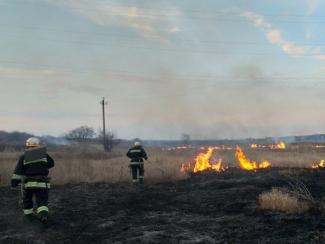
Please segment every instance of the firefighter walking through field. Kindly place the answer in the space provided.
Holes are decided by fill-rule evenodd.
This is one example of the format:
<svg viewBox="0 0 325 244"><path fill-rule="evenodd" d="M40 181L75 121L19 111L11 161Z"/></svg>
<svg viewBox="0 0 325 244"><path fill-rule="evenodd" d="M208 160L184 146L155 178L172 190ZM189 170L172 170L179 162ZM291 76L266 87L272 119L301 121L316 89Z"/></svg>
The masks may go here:
<svg viewBox="0 0 325 244"><path fill-rule="evenodd" d="M140 142L135 142L133 147L128 150L127 155L131 160L129 161L131 161L129 166L131 170L132 178L134 184L143 184L144 172L144 164L143 159L147 160L148 159L147 155L145 151L141 145Z"/></svg>
<svg viewBox="0 0 325 244"><path fill-rule="evenodd" d="M36 211L38 215L39 219L42 223L46 223L48 219L48 190L50 186L48 175L49 173L49 169L54 166L54 160L48 155L46 151L46 147L41 146L39 138L34 137L30 137L26 142L26 149L23 155L19 159L12 177L11 182L11 187L17 187L20 183L22 187L23 195L23 210L24 214L27 218L31 218L34 214L33 197L34 195L36 201L37 207Z"/></svg>

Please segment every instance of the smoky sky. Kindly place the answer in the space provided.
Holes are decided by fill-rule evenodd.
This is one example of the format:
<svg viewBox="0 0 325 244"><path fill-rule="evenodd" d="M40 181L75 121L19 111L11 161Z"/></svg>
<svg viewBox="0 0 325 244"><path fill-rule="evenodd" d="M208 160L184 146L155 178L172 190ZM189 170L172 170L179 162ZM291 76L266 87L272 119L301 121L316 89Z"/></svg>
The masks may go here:
<svg viewBox="0 0 325 244"><path fill-rule="evenodd" d="M108 102L106 109L108 128L122 138L169 139L179 139L184 132L197 139L213 139L295 135L324 132L325 112L323 108L325 53L321 44L325 41L318 29L322 27L318 20L322 13L321 3L313 4L308 1L294 3L250 1L207 1L199 4L195 1L180 2L171 0L163 3L139 1L56 1L31 1L31 5L21 2L4 0L0 13L0 20L9 26L0 27L4 34L0 41L0 82L2 89L0 108L0 130L17 130L30 132L38 135L47 134L60 135L81 125L89 125L98 130L101 126L101 108L99 102L104 96Z"/></svg>

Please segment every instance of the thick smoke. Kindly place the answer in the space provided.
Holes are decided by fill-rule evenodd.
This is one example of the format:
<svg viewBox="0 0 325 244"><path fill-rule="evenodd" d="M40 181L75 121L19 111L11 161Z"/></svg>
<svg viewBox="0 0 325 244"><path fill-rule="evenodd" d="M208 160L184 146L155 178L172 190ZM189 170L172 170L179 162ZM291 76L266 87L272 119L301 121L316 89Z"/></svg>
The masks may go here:
<svg viewBox="0 0 325 244"><path fill-rule="evenodd" d="M278 78L273 74L267 74L259 65L238 65L230 71L227 78L203 79L199 80L194 78L189 80L181 79L175 73L164 70L158 74L159 80L145 85L142 92L145 96L134 101L136 112L137 118L134 122L135 129L134 133L144 137L154 138L179 139L182 133L189 133L192 138L203 139L218 139L227 138L231 139L252 137L279 136L312 133L316 131L314 126L307 127L303 124L308 123L319 127L319 123L311 123L310 119L296 109L298 107L307 112L311 102L307 104L297 98L302 97L308 90L298 88L294 86L284 85L282 80Z"/></svg>

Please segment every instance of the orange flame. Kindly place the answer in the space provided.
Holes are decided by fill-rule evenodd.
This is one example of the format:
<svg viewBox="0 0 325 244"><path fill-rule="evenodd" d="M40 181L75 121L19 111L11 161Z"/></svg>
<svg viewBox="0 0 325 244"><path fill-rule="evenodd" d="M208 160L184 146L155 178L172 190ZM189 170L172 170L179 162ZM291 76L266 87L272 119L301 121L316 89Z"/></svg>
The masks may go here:
<svg viewBox="0 0 325 244"><path fill-rule="evenodd" d="M242 169L250 171L250 170L254 170L263 168L267 168L271 166L270 162L266 161L264 161L260 163L254 162L256 161L251 161L248 159L246 157L242 149L238 146L236 150L236 154L235 155L239 162L239 165Z"/></svg>
<svg viewBox="0 0 325 244"><path fill-rule="evenodd" d="M251 144L251 146L249 146L253 149L260 148L270 148L274 145L263 145L255 144Z"/></svg>
<svg viewBox="0 0 325 244"><path fill-rule="evenodd" d="M277 144L265 145L251 144L251 146L250 146L252 149L261 148L279 149L286 149L286 144L283 142L281 142Z"/></svg>
<svg viewBox="0 0 325 244"><path fill-rule="evenodd" d="M317 168L325 168L325 160L322 160L318 163L314 163L312 164L312 168L316 169Z"/></svg>
<svg viewBox="0 0 325 244"><path fill-rule="evenodd" d="M317 145L314 147L319 148L325 148L325 145Z"/></svg>
<svg viewBox="0 0 325 244"><path fill-rule="evenodd" d="M251 144L251 148L258 148L258 145L256 144Z"/></svg>
<svg viewBox="0 0 325 244"><path fill-rule="evenodd" d="M161 149L164 151L172 151L185 150L193 148L190 146L178 146L176 147L169 147L165 149L166 148Z"/></svg>
<svg viewBox="0 0 325 244"><path fill-rule="evenodd" d="M224 145L220 146L216 146L212 148L215 150L234 150L234 148L230 146L227 146Z"/></svg>
<svg viewBox="0 0 325 244"><path fill-rule="evenodd" d="M286 149L286 144L283 142L281 142L275 145L271 145L271 149Z"/></svg>
<svg viewBox="0 0 325 244"><path fill-rule="evenodd" d="M216 162L212 164L210 162L214 149L213 147L209 147L207 151L208 152L198 154L195 159L195 163L193 171L194 173L201 172L207 170L211 170L219 172L225 171L227 167L225 167L222 161L222 159L220 159ZM190 171L191 167L191 163L181 164L181 169L179 169L183 172L187 172Z"/></svg>

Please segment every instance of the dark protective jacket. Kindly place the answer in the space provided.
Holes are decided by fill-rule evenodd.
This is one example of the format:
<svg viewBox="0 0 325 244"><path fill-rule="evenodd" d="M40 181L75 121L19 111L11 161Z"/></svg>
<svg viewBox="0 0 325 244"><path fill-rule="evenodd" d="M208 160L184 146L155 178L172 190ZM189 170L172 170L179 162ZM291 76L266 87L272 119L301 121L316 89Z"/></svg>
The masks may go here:
<svg viewBox="0 0 325 244"><path fill-rule="evenodd" d="M32 178L39 177L40 179L43 177L47 177L49 173L49 169L53 167L54 165L54 160L45 152L47 151L39 152L36 151L40 149L28 149L30 150L26 150L24 154L20 157L18 161L12 177L12 186L16 185L24 179L28 181L28 178Z"/></svg>
<svg viewBox="0 0 325 244"><path fill-rule="evenodd" d="M131 159L131 164L136 162L139 163L143 163L143 159L147 160L148 158L146 153L142 146L135 146L131 148L130 148L127 153L126 155Z"/></svg>

